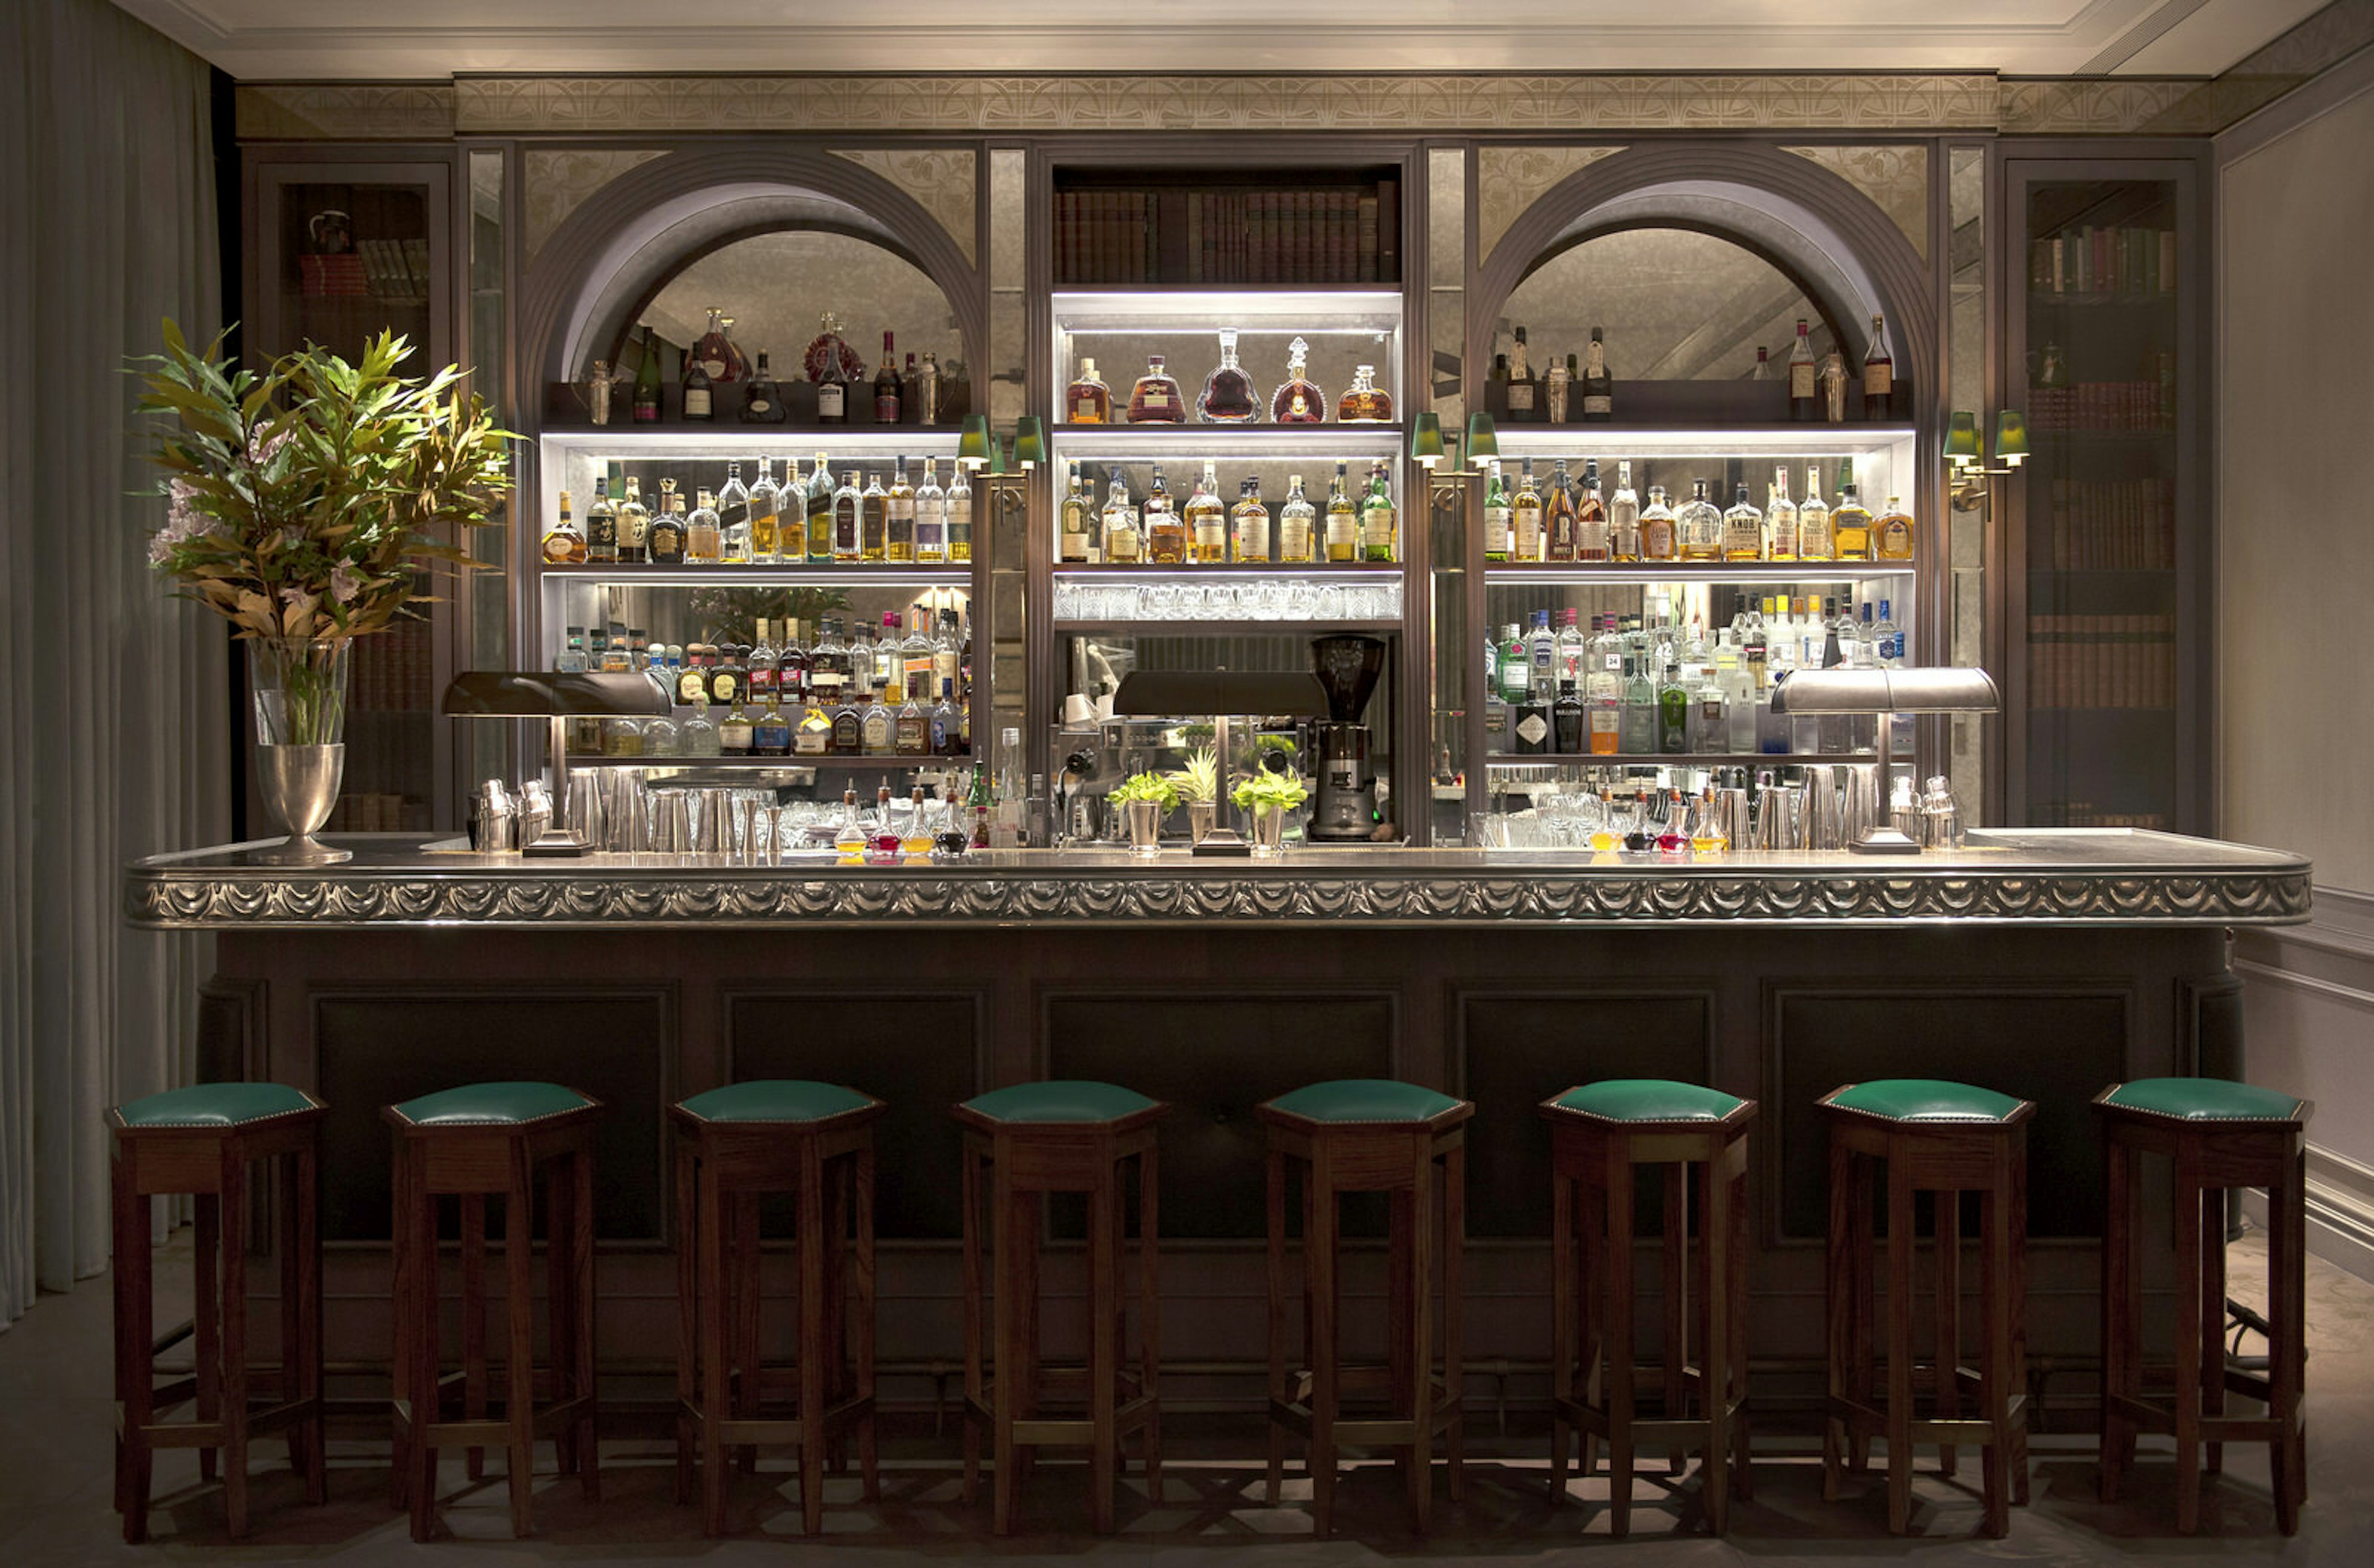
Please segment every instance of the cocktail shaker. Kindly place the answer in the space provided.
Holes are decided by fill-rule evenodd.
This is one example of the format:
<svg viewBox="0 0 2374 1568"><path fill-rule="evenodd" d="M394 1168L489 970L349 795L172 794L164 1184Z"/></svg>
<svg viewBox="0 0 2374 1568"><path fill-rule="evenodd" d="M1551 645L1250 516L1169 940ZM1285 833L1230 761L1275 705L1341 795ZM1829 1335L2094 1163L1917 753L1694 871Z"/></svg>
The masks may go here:
<svg viewBox="0 0 2374 1568"><path fill-rule="evenodd" d="M654 850L666 853L684 853L691 848L691 802L688 790L669 790L658 792L654 799L654 816L652 846Z"/></svg>
<svg viewBox="0 0 2374 1568"><path fill-rule="evenodd" d="M551 828L555 804L542 779L531 779L523 783L516 804L516 845L523 852L543 838Z"/></svg>
<svg viewBox="0 0 2374 1568"><path fill-rule="evenodd" d="M515 826L518 810L500 779L490 778L482 783L475 800L472 825L473 848L481 853L505 853L516 849Z"/></svg>

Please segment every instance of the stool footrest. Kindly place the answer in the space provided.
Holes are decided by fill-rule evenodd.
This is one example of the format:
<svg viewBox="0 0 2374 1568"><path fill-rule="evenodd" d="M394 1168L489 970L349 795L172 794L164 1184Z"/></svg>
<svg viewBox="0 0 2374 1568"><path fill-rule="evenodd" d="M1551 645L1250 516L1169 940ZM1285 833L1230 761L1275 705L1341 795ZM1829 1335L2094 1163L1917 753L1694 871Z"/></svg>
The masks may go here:
<svg viewBox="0 0 2374 1568"><path fill-rule="evenodd" d="M2256 1416L2222 1416L2204 1414L2197 1422L2200 1440L2207 1442L2241 1442L2270 1441L2285 1434L2286 1422L2272 1413ZM2174 1433L2177 1422L2174 1408L2156 1401L2112 1394L2108 1400L2115 1413L2136 1423L2140 1429L2157 1433ZM2294 1424L2305 1423L2305 1398L2295 1410Z"/></svg>
<svg viewBox="0 0 2374 1568"><path fill-rule="evenodd" d="M153 1448L219 1447L229 1441L229 1422L219 1418L211 1420L144 1423L138 1428L147 1445ZM321 1401L312 1398L254 1407L248 1413L246 1424L251 1437L264 1434L319 1413ZM116 1433L120 1438L128 1429L121 1403L116 1406Z"/></svg>
<svg viewBox="0 0 2374 1568"><path fill-rule="evenodd" d="M1090 1419L1017 1418L1011 1424L1012 1441L1018 1445L1047 1446L1091 1446L1095 1439L1095 1423ZM1140 1397L1117 1405L1114 1415L1114 1432L1117 1436L1134 1432L1144 1425L1155 1409L1153 1400Z"/></svg>
<svg viewBox="0 0 2374 1568"><path fill-rule="evenodd" d="M1418 1423L1412 1418L1364 1414L1350 1417L1339 1416L1329 1424L1333 1441L1341 1445L1357 1447L1403 1446L1415 1442L1419 1434ZM1272 1400L1269 1405L1270 1420L1307 1438L1312 1430L1315 1416L1307 1405ZM1464 1419L1461 1401L1445 1399L1433 1407L1428 1433L1428 1437L1448 1431Z"/></svg>
<svg viewBox="0 0 2374 1568"><path fill-rule="evenodd" d="M508 1417L452 1421L440 1420L422 1424L418 1429L430 1447L504 1445L511 1440L511 1426ZM594 1411L594 1399L589 1395L535 1407L531 1417L531 1429L537 1437L547 1436Z"/></svg>

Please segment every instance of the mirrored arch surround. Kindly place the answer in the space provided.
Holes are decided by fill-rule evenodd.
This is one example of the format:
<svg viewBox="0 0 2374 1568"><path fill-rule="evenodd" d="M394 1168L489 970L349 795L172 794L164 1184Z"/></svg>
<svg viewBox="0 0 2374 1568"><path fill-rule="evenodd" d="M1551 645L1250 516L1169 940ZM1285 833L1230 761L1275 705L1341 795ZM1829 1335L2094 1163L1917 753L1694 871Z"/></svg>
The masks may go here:
<svg viewBox="0 0 2374 1568"><path fill-rule="evenodd" d="M937 220L911 197L861 165L820 150L777 146L737 145L681 151L640 166L601 187L554 229L523 283L519 338L544 382L571 380L593 357L606 356L644 302L688 263L736 238L770 229L815 228L870 239L923 272L944 292L961 333L965 360L978 364L985 346L985 310L979 277Z"/></svg>

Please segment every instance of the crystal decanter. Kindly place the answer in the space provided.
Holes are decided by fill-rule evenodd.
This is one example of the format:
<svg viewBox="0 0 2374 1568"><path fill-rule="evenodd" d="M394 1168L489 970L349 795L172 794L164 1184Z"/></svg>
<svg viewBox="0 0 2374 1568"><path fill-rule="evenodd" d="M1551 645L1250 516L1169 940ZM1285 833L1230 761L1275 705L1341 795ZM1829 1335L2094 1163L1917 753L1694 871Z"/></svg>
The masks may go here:
<svg viewBox="0 0 2374 1568"><path fill-rule="evenodd" d="M1299 336L1290 341L1288 379L1275 391L1271 403L1271 417L1275 424L1316 424L1325 422L1326 404L1321 390L1307 379L1306 366L1307 342Z"/></svg>
<svg viewBox="0 0 2374 1568"><path fill-rule="evenodd" d="M1338 402L1337 419L1339 423L1391 423L1395 415L1390 392L1374 385L1374 366L1357 365L1353 384Z"/></svg>
<svg viewBox="0 0 2374 1568"><path fill-rule="evenodd" d="M1153 355L1149 357L1147 372L1134 382L1128 407L1128 421L1132 424L1185 423L1185 407L1178 381L1166 372L1164 356Z"/></svg>
<svg viewBox="0 0 2374 1568"><path fill-rule="evenodd" d="M1224 328L1219 331L1220 360L1207 377L1196 404L1197 417L1205 423L1240 424L1255 422L1260 413L1259 401L1253 383L1239 364L1236 330Z"/></svg>

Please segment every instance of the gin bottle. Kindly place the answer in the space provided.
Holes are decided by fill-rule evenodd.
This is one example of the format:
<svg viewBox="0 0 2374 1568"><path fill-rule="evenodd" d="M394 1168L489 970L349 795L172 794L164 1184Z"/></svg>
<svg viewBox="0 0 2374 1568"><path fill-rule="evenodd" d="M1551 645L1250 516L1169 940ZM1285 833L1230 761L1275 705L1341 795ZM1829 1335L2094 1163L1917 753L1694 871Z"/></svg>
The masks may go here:
<svg viewBox="0 0 2374 1568"><path fill-rule="evenodd" d="M1324 421L1327 407L1322 391L1307 378L1306 358L1309 345L1299 335L1288 344L1289 364L1287 380L1277 388L1271 401L1271 419L1276 424L1319 424Z"/></svg>
<svg viewBox="0 0 2374 1568"><path fill-rule="evenodd" d="M1253 422L1260 414L1259 402L1253 384L1239 364L1236 330L1230 327L1219 330L1220 361L1207 377L1196 404L1197 417L1205 423L1241 424Z"/></svg>

